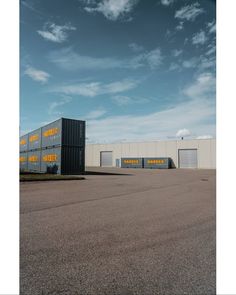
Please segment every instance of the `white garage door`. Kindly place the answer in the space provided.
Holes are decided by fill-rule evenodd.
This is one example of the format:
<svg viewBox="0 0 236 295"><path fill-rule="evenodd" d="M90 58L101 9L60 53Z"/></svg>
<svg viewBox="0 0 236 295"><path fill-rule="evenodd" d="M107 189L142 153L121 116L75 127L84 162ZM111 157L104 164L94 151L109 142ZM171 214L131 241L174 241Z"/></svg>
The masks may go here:
<svg viewBox="0 0 236 295"><path fill-rule="evenodd" d="M179 168L196 168L198 167L197 160L197 149L180 149L179 152Z"/></svg>
<svg viewBox="0 0 236 295"><path fill-rule="evenodd" d="M103 151L101 152L100 153L100 165L101 167L105 167L112 166L112 151Z"/></svg>

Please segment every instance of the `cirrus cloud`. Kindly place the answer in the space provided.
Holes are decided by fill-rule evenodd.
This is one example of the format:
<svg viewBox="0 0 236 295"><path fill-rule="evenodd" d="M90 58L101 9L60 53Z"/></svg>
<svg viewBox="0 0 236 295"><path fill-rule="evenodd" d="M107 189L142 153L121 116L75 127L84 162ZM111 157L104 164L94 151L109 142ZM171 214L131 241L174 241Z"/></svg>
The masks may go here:
<svg viewBox="0 0 236 295"><path fill-rule="evenodd" d="M44 26L44 30L38 30L37 33L46 40L58 43L61 43L67 40L68 36L67 31L76 30L76 28L72 26L67 24L62 26L54 24L55 23L46 23Z"/></svg>

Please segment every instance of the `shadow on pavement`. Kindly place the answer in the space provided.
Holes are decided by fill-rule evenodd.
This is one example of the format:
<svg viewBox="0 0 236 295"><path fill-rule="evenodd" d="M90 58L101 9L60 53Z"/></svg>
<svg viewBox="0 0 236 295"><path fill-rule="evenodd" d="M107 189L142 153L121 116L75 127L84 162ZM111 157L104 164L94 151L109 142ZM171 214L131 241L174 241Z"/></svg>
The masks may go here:
<svg viewBox="0 0 236 295"><path fill-rule="evenodd" d="M84 175L116 175L127 176L131 176L134 174L122 173L107 172L91 171L85 171Z"/></svg>

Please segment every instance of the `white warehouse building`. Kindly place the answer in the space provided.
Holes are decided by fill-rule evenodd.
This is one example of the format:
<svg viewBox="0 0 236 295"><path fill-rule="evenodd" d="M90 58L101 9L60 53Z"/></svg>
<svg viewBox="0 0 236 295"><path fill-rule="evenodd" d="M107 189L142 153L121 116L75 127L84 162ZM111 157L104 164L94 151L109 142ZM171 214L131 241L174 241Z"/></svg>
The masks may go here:
<svg viewBox="0 0 236 295"><path fill-rule="evenodd" d="M216 169L216 139L192 139L190 140L176 140L162 141L140 142L125 143L103 144L86 144L86 158L85 160L86 166L107 167L120 167L121 158L142 157L168 157L172 159L172 168L188 168L211 169Z"/></svg>

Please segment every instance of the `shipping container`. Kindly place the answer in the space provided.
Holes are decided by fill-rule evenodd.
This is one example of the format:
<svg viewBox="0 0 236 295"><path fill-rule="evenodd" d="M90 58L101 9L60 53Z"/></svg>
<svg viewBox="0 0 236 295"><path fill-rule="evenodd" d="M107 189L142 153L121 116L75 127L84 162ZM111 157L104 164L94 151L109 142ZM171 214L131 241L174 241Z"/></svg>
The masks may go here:
<svg viewBox="0 0 236 295"><path fill-rule="evenodd" d="M167 157L147 157L149 158L144 158L144 168L157 169L169 169L171 166L171 159Z"/></svg>
<svg viewBox="0 0 236 295"><path fill-rule="evenodd" d="M27 152L23 152L21 153L20 154L19 159L20 167L20 171L23 172L28 170L28 163Z"/></svg>
<svg viewBox="0 0 236 295"><path fill-rule="evenodd" d="M28 151L28 134L21 136L20 139L20 152L24 152Z"/></svg>
<svg viewBox="0 0 236 295"><path fill-rule="evenodd" d="M62 119L60 119L47 125L43 127L42 128L42 143L41 147L44 148L59 146L61 145L61 141L62 125Z"/></svg>
<svg viewBox="0 0 236 295"><path fill-rule="evenodd" d="M43 173L62 174L61 167L61 147L55 147L57 148L52 148L46 149L41 151L41 172Z"/></svg>
<svg viewBox="0 0 236 295"><path fill-rule="evenodd" d="M41 150L38 150L34 151L28 152L28 168L27 168L29 172L36 172L40 173L41 169Z"/></svg>
<svg viewBox="0 0 236 295"><path fill-rule="evenodd" d="M76 146L81 147L85 145L85 121L75 120L63 118L60 119L47 125L43 127L42 128L42 148L54 147L59 146Z"/></svg>
<svg viewBox="0 0 236 295"><path fill-rule="evenodd" d="M121 158L121 168L143 168L143 158Z"/></svg>
<svg viewBox="0 0 236 295"><path fill-rule="evenodd" d="M29 133L28 136L28 150L32 150L41 149L41 128L38 129L34 131Z"/></svg>
<svg viewBox="0 0 236 295"><path fill-rule="evenodd" d="M57 147L53 148L49 148L42 151L41 158L41 173L48 173L68 175L79 174L84 173L85 167L85 151L84 147Z"/></svg>

